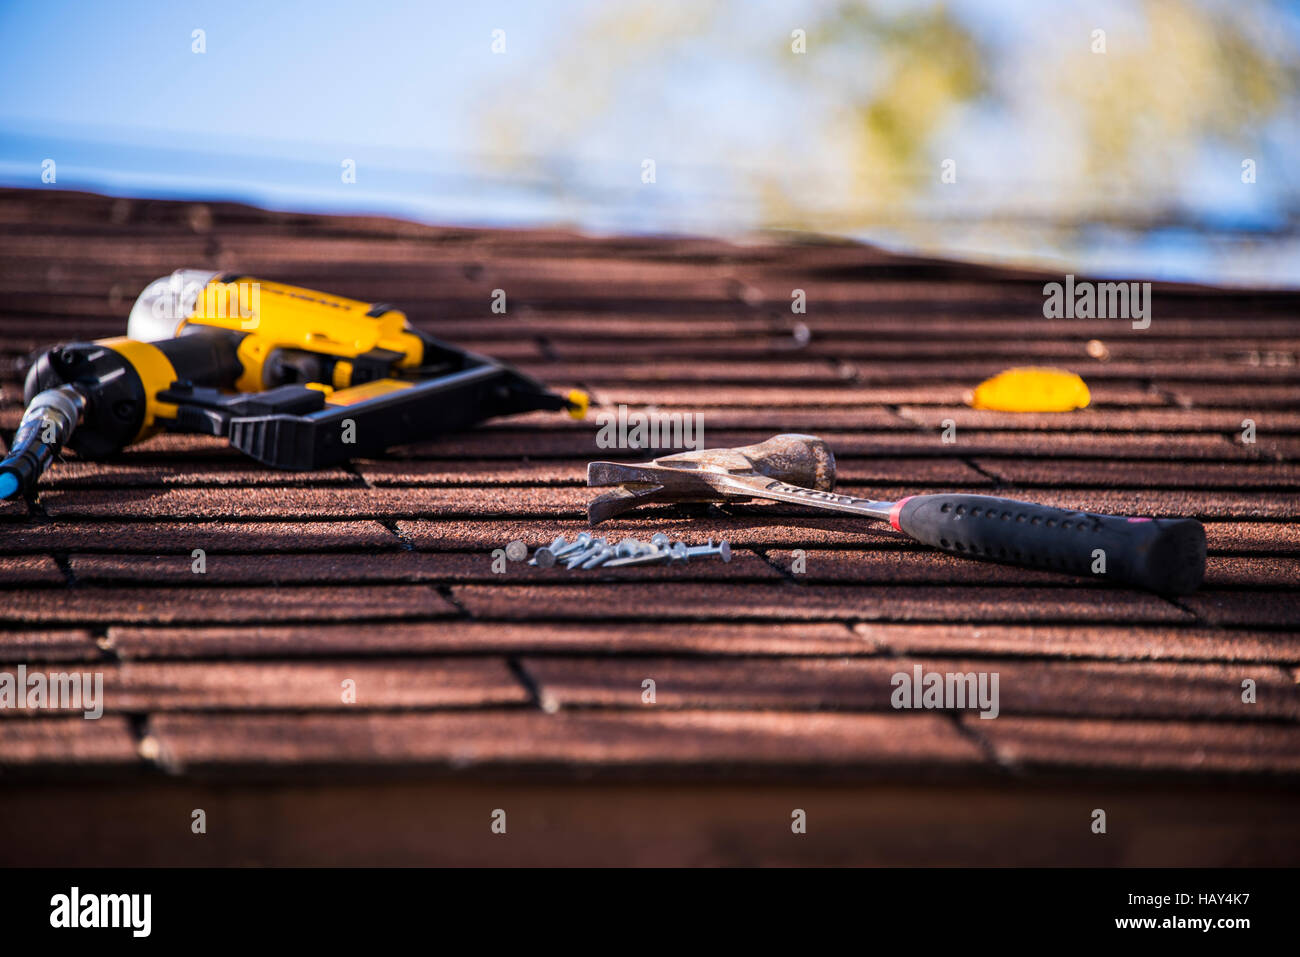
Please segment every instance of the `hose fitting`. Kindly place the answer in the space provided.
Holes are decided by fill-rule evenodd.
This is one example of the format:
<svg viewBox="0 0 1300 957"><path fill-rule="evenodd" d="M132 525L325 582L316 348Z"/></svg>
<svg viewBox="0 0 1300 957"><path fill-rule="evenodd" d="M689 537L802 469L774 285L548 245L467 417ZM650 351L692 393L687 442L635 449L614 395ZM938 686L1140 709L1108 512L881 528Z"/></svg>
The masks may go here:
<svg viewBox="0 0 1300 957"><path fill-rule="evenodd" d="M73 434L85 408L85 398L74 386L64 385L42 391L32 398L16 431L10 453L0 464L0 499L34 487L41 474Z"/></svg>

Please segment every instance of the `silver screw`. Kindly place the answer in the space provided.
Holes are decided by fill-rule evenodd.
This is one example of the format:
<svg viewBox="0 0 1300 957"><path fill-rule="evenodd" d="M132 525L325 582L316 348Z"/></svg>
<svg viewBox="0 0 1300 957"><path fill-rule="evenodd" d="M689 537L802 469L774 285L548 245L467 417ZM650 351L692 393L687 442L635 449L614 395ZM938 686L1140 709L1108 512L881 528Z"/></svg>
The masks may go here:
<svg viewBox="0 0 1300 957"><path fill-rule="evenodd" d="M638 555L620 558L604 563L601 568L610 568L657 564L663 564L669 557L669 552L657 549L653 549Z"/></svg>
<svg viewBox="0 0 1300 957"><path fill-rule="evenodd" d="M567 544L557 550L552 548L556 558L564 557L587 547L592 542L592 536L587 532L580 532L574 542Z"/></svg>
<svg viewBox="0 0 1300 957"><path fill-rule="evenodd" d="M586 558L595 553L596 548L588 548L569 555L565 557L564 562L566 568L571 569L578 567Z"/></svg>
<svg viewBox="0 0 1300 957"><path fill-rule="evenodd" d="M550 545L538 549L528 563L532 566L551 567L555 564L556 553L565 545L566 539L561 535L556 537Z"/></svg>
<svg viewBox="0 0 1300 957"><path fill-rule="evenodd" d="M619 542L617 549L617 553L618 557L631 557L640 554L644 551L646 546L640 541L634 538L630 537Z"/></svg>
<svg viewBox="0 0 1300 957"><path fill-rule="evenodd" d="M662 553L669 562L673 559L673 550L670 538L666 534L662 533L655 533L651 538L650 549L656 553Z"/></svg>
<svg viewBox="0 0 1300 957"><path fill-rule="evenodd" d="M587 547L579 551L567 556L566 567L570 569L577 567L583 562L594 555L601 549L608 546L604 538L598 538L591 541Z"/></svg>
<svg viewBox="0 0 1300 957"><path fill-rule="evenodd" d="M728 540L722 540L719 545L715 547L712 538L710 538L707 546L699 546L687 549L686 554L690 557L701 557L718 554L724 562L730 562L731 558L731 550Z"/></svg>
<svg viewBox="0 0 1300 957"><path fill-rule="evenodd" d="M616 556L616 550L603 545L597 552L581 564L581 569L588 569L596 567L608 561Z"/></svg>

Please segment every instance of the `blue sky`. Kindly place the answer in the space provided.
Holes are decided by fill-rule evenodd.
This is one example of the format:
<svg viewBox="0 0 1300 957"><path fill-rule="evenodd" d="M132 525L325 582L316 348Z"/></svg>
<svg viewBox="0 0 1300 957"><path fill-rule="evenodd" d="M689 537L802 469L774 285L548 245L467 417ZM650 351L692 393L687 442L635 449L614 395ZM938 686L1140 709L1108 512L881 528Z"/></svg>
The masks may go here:
<svg viewBox="0 0 1300 957"><path fill-rule="evenodd" d="M472 106L463 96L464 77L492 64L484 55L491 29L507 28L512 55L528 55L528 47L557 26L539 4L476 4L289 2L131 0L126 3L45 1L9 3L0 9L0 34L8 38L0 65L0 83L9 92L2 112L12 118L80 127L188 132L229 142L275 140L300 146L321 143L455 150L473 145L464 138L464 115ZM206 30L206 55L191 53L192 30Z"/></svg>
<svg viewBox="0 0 1300 957"><path fill-rule="evenodd" d="M744 172L794 162L796 178L817 184L825 158L800 128L834 115L835 102L809 100L770 64L768 48L780 52L791 26L814 22L832 0L748 0L729 9L741 20L702 23L698 37L690 33L692 11L709 6L664 0L680 22L666 44L641 43L611 16L635 7L584 0L458 3L231 2L139 0L126 3L12 0L0 5L0 184L40 186L41 161L57 160L57 186L128 195L235 199L275 208L389 213L440 222L499 224L570 224L596 231L744 232L762 224ZM1118 273L1136 268L1153 275L1276 283L1300 273L1295 238L1243 257L1194 235L1092 238L1058 249L973 227L934 233L930 250L980 258L1041 258ZM1033 179L1054 166L1051 137L1041 130L1008 128L996 109L976 107L954 118L950 138L960 144L963 167L988 195L1050 199L1054 184ZM1059 37L1064 22L1084 32L1094 19L1107 23L1117 43L1136 25L1125 2L1054 4L960 0L949 5L993 49L1026 49ZM1207 221L1263 229L1281 208L1276 179L1246 192L1222 171L1238 160L1206 148L1185 189ZM592 62L607 64L608 88L568 90L563 83L580 83ZM637 179L642 157L656 157L660 182L647 191ZM878 228L864 237L906 246L916 239ZM495 56L490 50L493 29L506 30L507 53ZM357 183L340 180L343 159L357 162ZM194 29L205 30L206 54L191 52ZM511 108L524 111L519 132L508 126ZM889 0L878 7L905 8L905 0ZM588 99L605 105L587 117Z"/></svg>

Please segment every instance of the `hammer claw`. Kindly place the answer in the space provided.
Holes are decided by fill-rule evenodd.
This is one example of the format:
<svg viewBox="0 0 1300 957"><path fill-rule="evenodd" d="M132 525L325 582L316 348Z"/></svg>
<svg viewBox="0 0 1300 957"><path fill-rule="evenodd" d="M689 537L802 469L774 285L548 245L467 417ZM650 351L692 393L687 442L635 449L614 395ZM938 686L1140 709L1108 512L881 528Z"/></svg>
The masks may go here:
<svg viewBox="0 0 1300 957"><path fill-rule="evenodd" d="M598 496L588 504L588 524L593 527L610 518L644 504L652 503L660 498L664 487L657 485L624 486L615 488Z"/></svg>

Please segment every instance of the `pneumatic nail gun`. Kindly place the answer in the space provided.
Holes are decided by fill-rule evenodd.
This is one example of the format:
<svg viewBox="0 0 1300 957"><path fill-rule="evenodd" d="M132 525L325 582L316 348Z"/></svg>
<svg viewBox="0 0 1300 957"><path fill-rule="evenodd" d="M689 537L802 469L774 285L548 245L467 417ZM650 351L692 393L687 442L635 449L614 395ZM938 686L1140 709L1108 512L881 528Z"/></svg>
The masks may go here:
<svg viewBox="0 0 1300 957"><path fill-rule="evenodd" d="M306 471L475 424L489 418L540 409L563 410L580 419L585 414L588 396L576 390L563 397L500 361L453 347L411 327L398 309L239 275L180 270L149 285L132 308L125 337L57 346L40 355L29 370L24 391L28 405L7 458L0 462L0 499L30 489L64 445L89 458L102 458L164 430L217 435L258 461L277 468Z"/></svg>

